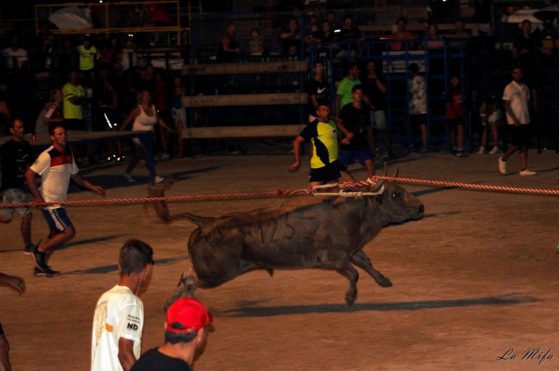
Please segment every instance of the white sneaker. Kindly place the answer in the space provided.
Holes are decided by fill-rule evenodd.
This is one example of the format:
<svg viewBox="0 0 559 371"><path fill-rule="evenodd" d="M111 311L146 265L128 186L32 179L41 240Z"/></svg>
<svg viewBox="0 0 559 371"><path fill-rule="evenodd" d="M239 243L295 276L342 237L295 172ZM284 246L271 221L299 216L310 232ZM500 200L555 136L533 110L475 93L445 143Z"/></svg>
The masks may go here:
<svg viewBox="0 0 559 371"><path fill-rule="evenodd" d="M507 166L506 161L503 161L501 156L498 160L498 165L500 173L504 175L507 173Z"/></svg>
<svg viewBox="0 0 559 371"><path fill-rule="evenodd" d="M134 183L135 181L135 180L129 173L125 172L124 171L123 175L129 183Z"/></svg>
<svg viewBox="0 0 559 371"><path fill-rule="evenodd" d="M168 153L164 152L160 154L160 159L162 160L166 160L170 159L170 155Z"/></svg>
<svg viewBox="0 0 559 371"><path fill-rule="evenodd" d="M476 153L481 154L485 154L487 153L484 147L480 147L479 151Z"/></svg>
<svg viewBox="0 0 559 371"><path fill-rule="evenodd" d="M157 184L162 183L165 179L165 178L158 176L156 176L154 180L155 184Z"/></svg>
<svg viewBox="0 0 559 371"><path fill-rule="evenodd" d="M528 170L529 169L525 169L519 172L520 177L521 176L532 176L537 174L536 172Z"/></svg>
<svg viewBox="0 0 559 371"><path fill-rule="evenodd" d="M494 146L489 152L489 154L493 154L492 155L501 153L500 149L496 146Z"/></svg>

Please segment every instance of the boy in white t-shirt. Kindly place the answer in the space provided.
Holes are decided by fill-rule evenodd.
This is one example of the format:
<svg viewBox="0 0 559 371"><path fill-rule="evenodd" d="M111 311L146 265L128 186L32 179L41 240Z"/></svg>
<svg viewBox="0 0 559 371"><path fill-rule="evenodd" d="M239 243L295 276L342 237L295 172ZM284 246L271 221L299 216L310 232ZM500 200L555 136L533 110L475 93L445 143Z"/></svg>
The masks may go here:
<svg viewBox="0 0 559 371"><path fill-rule="evenodd" d="M143 303L139 297L140 293L144 291L144 285L149 282L154 262L152 248L147 244L137 239L129 239L122 247L119 254L119 263L120 279L118 284L111 289L102 294L97 303L93 320L91 350L91 371L129 370L140 356L141 352L141 340L144 321L144 314Z"/></svg>

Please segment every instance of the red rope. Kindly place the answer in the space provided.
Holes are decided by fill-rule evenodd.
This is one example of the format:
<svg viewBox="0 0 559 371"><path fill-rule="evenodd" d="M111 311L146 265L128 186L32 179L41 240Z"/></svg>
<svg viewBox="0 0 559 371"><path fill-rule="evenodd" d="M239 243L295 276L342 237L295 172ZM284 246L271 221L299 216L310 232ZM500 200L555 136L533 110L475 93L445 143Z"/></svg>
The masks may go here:
<svg viewBox="0 0 559 371"><path fill-rule="evenodd" d="M33 202L11 203L0 203L0 208L42 207L50 205L71 205L76 206L99 205L135 204L139 203L161 201L175 202L182 201L201 201L266 198L275 197L294 197L314 194L312 189L305 189L285 190L279 189L274 191L252 192L242 192L211 194L202 194L156 197L115 198L107 199L73 200L68 200L55 203L39 203ZM398 177L380 176L374 176L372 180L376 182L380 180L385 180L403 184L418 185L437 187L453 187L473 191L480 191L523 194L550 196L559 196L559 190L555 189L532 188L476 184L448 181ZM338 184L339 188L344 189L361 186L370 185L366 182L347 182Z"/></svg>

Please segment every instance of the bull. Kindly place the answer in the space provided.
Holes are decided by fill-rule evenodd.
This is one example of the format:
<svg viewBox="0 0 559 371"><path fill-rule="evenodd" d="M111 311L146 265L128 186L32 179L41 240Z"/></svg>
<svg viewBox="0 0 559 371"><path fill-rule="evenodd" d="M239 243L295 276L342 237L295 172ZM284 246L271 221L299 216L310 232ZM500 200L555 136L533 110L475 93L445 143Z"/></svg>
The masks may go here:
<svg viewBox="0 0 559 371"><path fill-rule="evenodd" d="M420 200L396 184L379 181L375 185L359 187L358 191L366 191L367 195L355 197L329 197L311 204L249 211L215 217L201 216L185 212L171 217L167 204L163 201L154 202L156 214L167 223L183 218L187 219L198 226L189 237L188 249L195 274L194 287L211 288L216 287L244 273L257 269L265 269L272 275L274 269L301 268L318 268L334 270L349 280L349 287L345 295L347 305L353 304L356 298L359 273L354 266L364 269L380 287L392 287L392 282L375 268L363 250L364 246L386 226L423 218L424 207ZM150 187L150 196L163 196L170 183Z"/></svg>

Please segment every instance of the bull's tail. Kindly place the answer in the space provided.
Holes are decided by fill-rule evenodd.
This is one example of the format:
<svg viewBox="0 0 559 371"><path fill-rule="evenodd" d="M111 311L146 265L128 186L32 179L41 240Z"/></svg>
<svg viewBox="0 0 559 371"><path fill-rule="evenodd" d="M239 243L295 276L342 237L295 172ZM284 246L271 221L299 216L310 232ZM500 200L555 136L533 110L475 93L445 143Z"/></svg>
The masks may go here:
<svg viewBox="0 0 559 371"><path fill-rule="evenodd" d="M186 219L199 226L203 226L213 222L214 218L199 216L186 212L174 215L171 215L166 201L162 200L152 202L157 216L166 223L171 223L180 219ZM162 182L151 186L148 189L148 195L150 198L157 197L164 197L166 190L170 189L173 183L172 181L167 179Z"/></svg>

